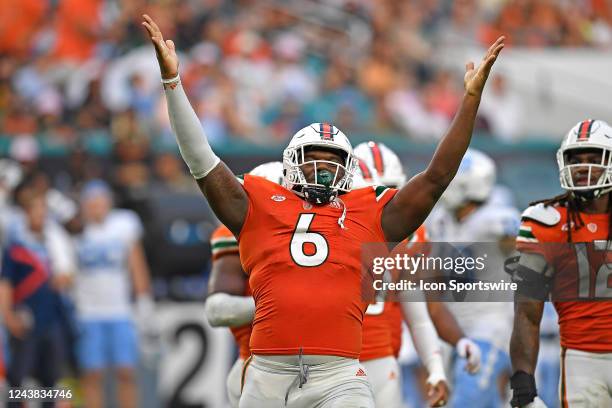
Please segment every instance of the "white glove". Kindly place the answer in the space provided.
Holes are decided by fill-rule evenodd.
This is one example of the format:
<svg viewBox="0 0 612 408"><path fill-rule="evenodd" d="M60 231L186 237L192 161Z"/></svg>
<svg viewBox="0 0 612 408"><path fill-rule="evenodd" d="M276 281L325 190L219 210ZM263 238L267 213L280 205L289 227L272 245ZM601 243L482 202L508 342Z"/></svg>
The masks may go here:
<svg viewBox="0 0 612 408"><path fill-rule="evenodd" d="M456 345L456 350L459 356L467 360L466 369L470 374L475 374L479 371L481 362L481 351L478 345L470 339L466 337L459 339Z"/></svg>
<svg viewBox="0 0 612 408"><path fill-rule="evenodd" d="M536 396L534 400L530 403L526 405L523 407L521 408L547 408L546 404L538 397Z"/></svg>

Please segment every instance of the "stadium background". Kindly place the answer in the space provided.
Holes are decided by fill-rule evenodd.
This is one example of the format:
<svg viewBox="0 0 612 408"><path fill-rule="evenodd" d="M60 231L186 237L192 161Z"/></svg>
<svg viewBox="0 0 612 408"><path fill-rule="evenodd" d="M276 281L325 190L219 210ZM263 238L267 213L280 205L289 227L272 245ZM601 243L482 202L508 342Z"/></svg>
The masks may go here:
<svg viewBox="0 0 612 408"><path fill-rule="evenodd" d="M142 390L147 406L154 406L151 389L159 389L167 406L223 406L225 374L235 351L226 330L208 328L202 309L210 263L209 236L216 222L178 155L168 122L154 52L139 24L144 11L156 18L167 38L174 39L180 52L183 83L217 154L237 173L245 172L264 161L277 160L291 135L306 123L327 121L335 124L351 137L353 144L372 139L385 143L400 155L409 175L423 168L452 117L462 94L463 63L482 54L482 46L503 33L509 45L496 65L483 98L473 145L493 155L499 167L499 183L509 188L518 207L559 191L555 152L565 131L587 116L611 120L607 99L611 89L612 6L605 0L563 1L541 0L415 0L411 1L337 0L303 1L137 0L19 0L0 0L0 156L18 161L26 170L42 170L53 187L76 200L80 186L88 179L100 177L112 184L118 206L136 211L145 226L144 241L164 336L157 366L143 368Z"/></svg>

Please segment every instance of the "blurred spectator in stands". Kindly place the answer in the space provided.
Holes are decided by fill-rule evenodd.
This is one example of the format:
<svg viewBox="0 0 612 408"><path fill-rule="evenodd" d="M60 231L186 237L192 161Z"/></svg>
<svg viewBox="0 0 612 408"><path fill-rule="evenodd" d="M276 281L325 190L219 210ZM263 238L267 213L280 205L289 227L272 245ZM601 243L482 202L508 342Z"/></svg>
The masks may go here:
<svg viewBox="0 0 612 408"><path fill-rule="evenodd" d="M220 53L219 49L215 44L208 42L203 42L194 47L190 52L194 62L184 75L184 81L190 95L195 102L197 114L212 145L217 146L226 142L233 128L237 135L243 134L243 124L237 124L238 118L234 108L236 93L235 86L227 76L219 69ZM162 124L164 131L165 145L174 148L175 144L175 139L171 131L168 118L165 97L160 98L160 109L158 109L158 122Z"/></svg>
<svg viewBox="0 0 612 408"><path fill-rule="evenodd" d="M35 138L29 133L17 135L12 141L9 150L9 157L19 163L24 173L28 174L34 171L36 167L40 153L39 145Z"/></svg>
<svg viewBox="0 0 612 408"><path fill-rule="evenodd" d="M506 78L501 74L496 74L492 79L490 86L483 96L479 110L479 116L485 119L488 125L490 133L495 137L505 141L514 141L520 134L523 117L523 113L521 101L519 97L508 85Z"/></svg>
<svg viewBox="0 0 612 408"><path fill-rule="evenodd" d="M141 245L142 227L138 216L130 211L113 209L112 193L107 184L99 180L92 180L85 185L81 193L82 212L84 220L84 230L76 239L79 270L75 280L75 293L81 332L78 347L79 362L83 371L84 393L89 407L103 407L103 371L112 368L116 373L119 405L123 407L137 407L137 396L134 369L138 360L137 334L131 315L130 297L134 292L136 301L136 322L142 325L153 324L153 303L150 292L149 272Z"/></svg>
<svg viewBox="0 0 612 408"><path fill-rule="evenodd" d="M465 47L471 47L477 43L479 22L481 18L476 0L457 0L451 2L451 10L450 19L441 21L437 27L435 43L440 47L450 47L454 48Z"/></svg>
<svg viewBox="0 0 612 408"><path fill-rule="evenodd" d="M67 244L69 240L65 232L56 224L48 221L44 196L31 187L24 187L21 201L24 214L23 218L14 219L9 232L8 242L2 261L2 268L0 274L0 311L4 323L8 330L11 359L8 368L8 382L11 387L21 387L25 378L34 377L42 387L54 387L59 378L66 354L62 329L62 305L59 293L67 288L74 272L74 260ZM53 407L54 403L45 402L42 407ZM22 406L19 402L14 406Z"/></svg>
<svg viewBox="0 0 612 408"><path fill-rule="evenodd" d="M450 118L436 108L436 98L435 85L432 83L425 84L421 89L420 93L408 82L410 79L406 78L404 87L390 93L386 100L386 106L392 117L400 128L404 130L409 136L417 140L430 142L439 140L444 134L450 123Z"/></svg>
<svg viewBox="0 0 612 408"><path fill-rule="evenodd" d="M90 154L82 147L77 145L72 150L66 160L65 165L59 172L55 174L54 183L58 190L69 196L81 190L84 183L92 179L105 177L103 169L98 157Z"/></svg>
<svg viewBox="0 0 612 408"><path fill-rule="evenodd" d="M318 97L306 106L305 113L307 123L319 120L337 124L346 132L358 129L364 130L370 128L373 112L372 102L355 83L355 75L347 62L336 59L331 62L324 75L324 82L322 91ZM339 119L343 119L344 124L340 125Z"/></svg>
<svg viewBox="0 0 612 408"><path fill-rule="evenodd" d="M184 164L174 153L166 152L158 155L155 159L154 165L157 181L154 186L155 192L159 194L186 193L196 193L199 191L197 185L192 178L188 175L189 173Z"/></svg>
<svg viewBox="0 0 612 408"><path fill-rule="evenodd" d="M102 31L101 20L103 0L62 0L57 5L55 30L56 36L54 52L54 56L61 61L72 65L76 65L95 55L97 43L102 37Z"/></svg>
<svg viewBox="0 0 612 408"><path fill-rule="evenodd" d="M434 74L434 78L432 80L432 97L431 104L433 110L442 114L450 120L454 117L456 113L463 95L463 88L460 87L460 79L456 78L449 70L440 70Z"/></svg>
<svg viewBox="0 0 612 408"><path fill-rule="evenodd" d="M21 0L18 8L13 0L0 0L0 7L3 11L0 15L0 54L7 54L19 56L27 56L31 50L31 45L37 31L48 16L51 8L51 2L38 0Z"/></svg>
<svg viewBox="0 0 612 408"><path fill-rule="evenodd" d="M303 104L312 100L318 92L316 79L306 65L305 57L306 45L303 39L294 33L287 32L278 36L273 45L275 66L272 74L274 79L269 85L270 101L272 105L282 104L286 100L298 101Z"/></svg>
<svg viewBox="0 0 612 408"><path fill-rule="evenodd" d="M448 55L449 47L458 52L466 46L491 44L499 35L506 35L508 44L530 47L610 47L612 43L612 6L608 1L470 0L371 1L331 0L310 3L278 2L264 5L256 2L170 0L164 1L71 0L51 1L22 0L18 10L5 0L7 10L0 18L0 133L11 137L22 134L38 135L43 147L63 149L79 139L85 147L110 145L108 128L116 115L125 120L124 111L134 111L137 124L151 140L159 139L161 146L174 145L160 86L157 64L140 25L141 13L147 10L185 56L181 70L183 84L213 146L226 144L234 137L261 144L277 144L306 122L333 121L346 131L390 133L406 127L389 108L386 102L402 90L402 76L414 77L419 84L431 81L436 85L414 88L417 105L432 105L436 115L452 116L454 87L461 89L461 78L434 74L440 68L434 50Z"/></svg>

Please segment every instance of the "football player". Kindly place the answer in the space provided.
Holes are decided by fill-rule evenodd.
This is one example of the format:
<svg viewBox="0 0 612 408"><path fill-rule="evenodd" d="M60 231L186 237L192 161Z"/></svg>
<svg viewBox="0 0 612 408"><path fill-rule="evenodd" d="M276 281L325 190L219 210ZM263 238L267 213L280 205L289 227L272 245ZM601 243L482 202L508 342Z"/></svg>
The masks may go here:
<svg viewBox="0 0 612 408"><path fill-rule="evenodd" d="M118 398L121 406L137 406L137 392L135 368L138 362L138 343L135 323L139 325L153 324L153 302L150 292L149 273L141 243L142 225L137 215L131 211L114 209L110 187L103 180L92 180L85 184L81 192L81 200L84 228L74 239L78 261L78 271L76 275L74 291L80 330L77 347L77 355L83 374L84 395L90 407L103 407L103 375L105 370L111 368L115 370L118 380ZM131 297L133 291L135 295L136 322L132 320Z"/></svg>
<svg viewBox="0 0 612 408"><path fill-rule="evenodd" d="M367 303L363 298L361 244L368 242L401 241L417 229L452 179L469 144L482 91L493 63L504 45L502 37L490 47L476 70L473 63L466 65L465 86L466 91L457 116L426 169L398 191L384 187L351 190L357 164L349 140L340 130L330 124L318 123L303 128L294 135L283 153L284 187L261 178L248 175L241 179L235 177L213 152L181 85L174 43L166 40L153 20L145 14L143 22L155 47L160 67L171 122L182 156L217 216L238 239L241 263L248 276L256 307L250 342L252 356L245 364L242 375L243 385L239 406L244 408L277 405L300 407L322 406L373 407L372 393L365 372L358 362L361 345L362 322ZM444 390L438 389L434 392L441 396Z"/></svg>
<svg viewBox="0 0 612 408"><path fill-rule="evenodd" d="M457 347L458 354L468 359L468 370L473 373L479 370L480 358L480 351L475 343L466 337L444 304L438 302L423 304L416 302L406 302L401 306L396 302L378 302L369 305L364 318L363 329L363 345L360 360L366 368L373 389L376 405L388 407L401 406L401 385L398 361L402 338L402 308L415 345L419 350L419 355L428 371L427 387L430 387L439 381L446 381L439 352L429 356L422 354L422 341L434 344L438 342L436 330L444 340ZM355 146L355 154L359 160L359 168L365 182L383 185L393 188L400 188L406 181L406 176L399 157L384 144L370 141ZM423 243L428 241L427 232L425 226L420 226L410 239L399 245L408 246L413 243Z"/></svg>
<svg viewBox="0 0 612 408"><path fill-rule="evenodd" d="M519 288L515 300L515 316L510 348L513 371L511 386L513 392L512 407L539 407L544 405L537 395L534 372L538 355L540 326L545 300L551 298L559 317L561 352L560 399L562 407L612 407L612 293L610 282L610 253L612 170L612 127L602 120L584 120L573 127L564 138L557 153L561 187L567 192L554 198L534 203L523 212L519 234L516 240L520 256L514 275Z"/></svg>
<svg viewBox="0 0 612 408"><path fill-rule="evenodd" d="M255 305L246 275L241 266L237 241L233 234L224 225L220 225L211 235L212 269L208 288L209 294L206 299L205 306L205 313L210 324L215 327L223 326L229 327L239 348L239 356L230 371L226 384L230 405L234 408L238 407L241 391L241 372L244 362L250 355L249 343L252 323L255 311ZM248 174L263 177L273 182L280 184L283 176L283 166L281 162L270 162L258 166Z"/></svg>
<svg viewBox="0 0 612 408"><path fill-rule="evenodd" d="M466 243L492 242L498 244L487 248L487 256L491 266L496 258L499 262L498 275L503 276L503 259L510 254L509 249L514 247L513 243L518 231L520 213L512 207L487 204L496 181L495 162L479 150L468 149L457 174L426 222L431 239L435 242ZM466 301L453 303L450 308L464 332L478 344L482 354L482 367L479 373L472 375L464 370L461 360L455 360L453 371L454 390L449 406L454 407L497 407L502 403L498 382L507 382L510 372L510 363L507 349L512 321L512 308L510 302L477 302ZM457 275L458 280L463 275Z"/></svg>

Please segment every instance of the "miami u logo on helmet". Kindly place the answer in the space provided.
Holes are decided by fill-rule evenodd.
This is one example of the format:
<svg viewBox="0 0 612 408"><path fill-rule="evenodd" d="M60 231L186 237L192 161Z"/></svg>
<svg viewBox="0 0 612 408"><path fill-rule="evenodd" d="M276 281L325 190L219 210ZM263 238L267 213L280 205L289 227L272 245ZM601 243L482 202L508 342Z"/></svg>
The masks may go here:
<svg viewBox="0 0 612 408"><path fill-rule="evenodd" d="M327 123L320 123L319 133L321 137L322 140L325 140L334 141L334 136L338 131L334 126Z"/></svg>
<svg viewBox="0 0 612 408"><path fill-rule="evenodd" d="M579 127L577 131L578 135L577 137L577 141L588 141L591 134L592 128L595 121L591 119L582 122Z"/></svg>

